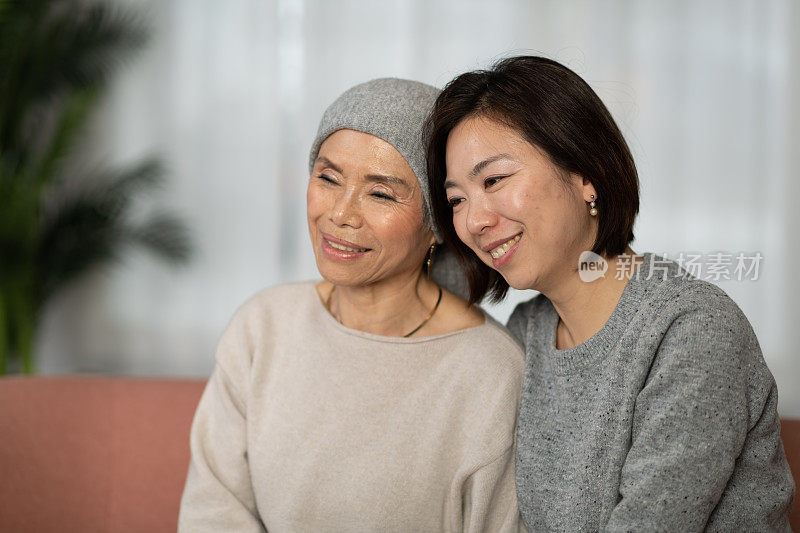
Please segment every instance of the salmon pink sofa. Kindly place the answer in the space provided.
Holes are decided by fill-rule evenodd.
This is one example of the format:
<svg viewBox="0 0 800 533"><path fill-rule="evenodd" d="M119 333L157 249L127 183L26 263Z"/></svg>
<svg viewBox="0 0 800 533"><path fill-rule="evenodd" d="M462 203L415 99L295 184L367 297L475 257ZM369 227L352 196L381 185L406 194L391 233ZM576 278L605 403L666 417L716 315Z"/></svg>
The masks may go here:
<svg viewBox="0 0 800 533"><path fill-rule="evenodd" d="M176 530L179 505L189 461L189 433L192 417L204 386L202 381L87 377L38 378L0 378L0 531L27 532L53 531L110 532L172 532ZM786 451L796 482L800 484L800 420L782 420L782 434ZM792 529L800 532L800 506L796 499L791 518Z"/></svg>
<svg viewBox="0 0 800 533"><path fill-rule="evenodd" d="M92 377L26 378L7 377L0 380L0 531L21 532L63 531L98 532L174 532L177 527L178 510L189 462L189 432L192 418L204 386L202 381Z"/></svg>

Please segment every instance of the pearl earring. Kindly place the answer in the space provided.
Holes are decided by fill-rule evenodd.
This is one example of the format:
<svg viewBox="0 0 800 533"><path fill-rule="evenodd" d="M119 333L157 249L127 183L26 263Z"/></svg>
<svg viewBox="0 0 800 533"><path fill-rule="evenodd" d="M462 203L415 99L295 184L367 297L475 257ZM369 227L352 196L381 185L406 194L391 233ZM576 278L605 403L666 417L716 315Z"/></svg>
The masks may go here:
<svg viewBox="0 0 800 533"><path fill-rule="evenodd" d="M589 206L590 206L589 214L592 216L596 216L598 213L594 199L595 199L595 195L590 195L591 199Z"/></svg>

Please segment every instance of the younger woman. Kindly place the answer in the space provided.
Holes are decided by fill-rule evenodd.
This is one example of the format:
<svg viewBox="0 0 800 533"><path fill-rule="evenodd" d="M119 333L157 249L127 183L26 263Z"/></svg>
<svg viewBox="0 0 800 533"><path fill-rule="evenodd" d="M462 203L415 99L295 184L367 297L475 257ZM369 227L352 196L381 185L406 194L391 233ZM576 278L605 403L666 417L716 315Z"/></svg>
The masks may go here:
<svg viewBox="0 0 800 533"><path fill-rule="evenodd" d="M629 246L639 203L637 172L627 145L604 104L581 78L557 62L538 57L517 57L501 61L491 70L465 73L448 84L438 98L429 121L428 173L436 221L466 266L473 303L488 294L499 300L509 287L538 290L541 295L516 307L508 326L526 346L527 363L517 438L516 479L521 513L531 531L688 531L697 530L744 531L787 530L793 483L780 438L776 387L749 322L734 302L718 287L691 277L672 261L650 254L635 254Z"/></svg>

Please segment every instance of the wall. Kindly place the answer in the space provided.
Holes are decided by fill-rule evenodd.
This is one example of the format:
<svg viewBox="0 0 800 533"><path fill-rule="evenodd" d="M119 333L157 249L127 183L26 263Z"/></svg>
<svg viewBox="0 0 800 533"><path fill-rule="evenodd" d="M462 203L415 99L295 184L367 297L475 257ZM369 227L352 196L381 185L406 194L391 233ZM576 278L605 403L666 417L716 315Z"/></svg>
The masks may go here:
<svg viewBox="0 0 800 533"><path fill-rule="evenodd" d="M215 342L237 305L262 286L317 277L305 230L304 203L308 148L323 110L344 88L378 76L410 77L440 86L462 71L487 66L500 57L523 53L543 54L568 64L592 85L614 114L634 153L641 176L642 200L634 250L664 253L760 252L764 256L758 281L720 281L751 320L780 387L782 414L800 416L800 362L793 352L798 343L798 283L791 264L797 264L798 132L798 62L798 5L790 0L549 2L543 1L359 1L245 0L224 3L195 0L126 2L147 10L155 26L151 46L115 82L96 117L86 150L92 160L123 164L153 152L161 154L170 169L170 184L157 200L183 215L192 227L199 253L190 267L173 271L146 256L133 253L116 269L98 273L67 290L50 306L39 343L43 372L113 372L155 375L207 375L212 367ZM525 295L517 293L491 312L502 321Z"/></svg>

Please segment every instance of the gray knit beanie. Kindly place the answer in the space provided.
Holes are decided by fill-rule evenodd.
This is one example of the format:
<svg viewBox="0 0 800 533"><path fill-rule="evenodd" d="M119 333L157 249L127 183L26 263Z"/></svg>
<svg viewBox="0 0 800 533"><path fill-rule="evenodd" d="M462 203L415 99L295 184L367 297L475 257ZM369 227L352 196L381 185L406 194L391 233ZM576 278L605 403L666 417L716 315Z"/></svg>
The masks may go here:
<svg viewBox="0 0 800 533"><path fill-rule="evenodd" d="M321 145L331 134L340 129L350 129L370 134L385 140L397 149L407 162L418 179L423 195L423 218L427 226L432 229L437 242L442 242L441 234L435 226L432 215L430 194L427 181L426 161L422 127L440 91L434 87L420 82L395 78L380 78L357 85L347 90L328 107L320 122L317 134L311 148L309 160L309 171L313 170Z"/></svg>
<svg viewBox="0 0 800 533"><path fill-rule="evenodd" d="M322 143L334 132L341 129L350 129L374 135L390 143L402 155L416 175L423 193L423 218L426 224L433 232L437 242L442 243L441 233L433 222L430 193L427 181L425 146L422 129L424 123L440 91L434 87L420 82L394 78L379 78L353 87L346 91L329 106L322 117L309 157L309 172L312 171ZM433 257L431 278L447 290L464 298L469 297L465 275L454 255L446 245L438 244Z"/></svg>

